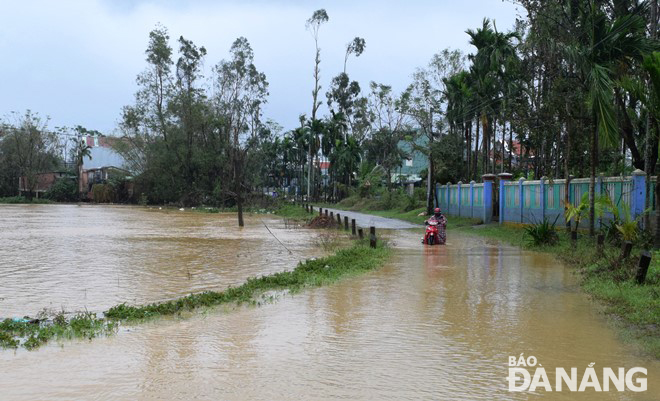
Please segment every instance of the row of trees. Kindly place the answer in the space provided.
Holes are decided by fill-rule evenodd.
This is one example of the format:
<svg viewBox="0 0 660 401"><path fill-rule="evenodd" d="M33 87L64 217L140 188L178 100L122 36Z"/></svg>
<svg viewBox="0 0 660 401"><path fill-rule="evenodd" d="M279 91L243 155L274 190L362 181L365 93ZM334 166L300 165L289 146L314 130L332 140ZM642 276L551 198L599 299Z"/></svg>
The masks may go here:
<svg viewBox="0 0 660 401"><path fill-rule="evenodd" d="M387 84L371 82L365 88L349 76L350 61L368 51L366 41L358 36L346 43L342 70L330 79L324 98L321 70L322 27L331 21L325 9L316 10L305 23L314 45L312 104L309 114L299 115L299 126L286 132L273 121L263 121L262 110L269 96L266 76L255 67L253 50L245 38L237 38L229 50L229 57L215 65L208 80L202 73L207 50L180 36L175 51L166 28L159 26L150 33L146 56L147 68L137 79L139 87L134 103L123 108L120 130L124 139L115 145L134 171L137 192L144 192L152 202L176 202L186 205L205 203L237 205L242 226L242 208L253 191L264 186L286 188L299 196L338 200L369 184L391 187L393 174L410 155L402 150L401 141L408 141L410 149L427 155L430 164L422 174L426 180L428 209L433 205L433 183L477 179L483 174L507 171L523 175L559 177L591 175L592 181L596 173L623 174L636 167L654 175L658 152L658 78L660 67L657 33L657 0L574 0L549 4L536 0L522 0L526 13L509 32L498 31L495 22L485 18L481 26L466 31L466 38L475 50L467 56L458 50L444 49L412 75L410 84L398 94ZM0 150L0 163L16 157L17 150ZM84 144L77 144L77 161L84 157ZM324 101L328 111L321 116ZM3 149L12 141L2 140Z"/></svg>
<svg viewBox="0 0 660 401"><path fill-rule="evenodd" d="M137 188L146 194L151 202L179 202L185 205L204 203L232 203L238 207L239 225L243 225L243 206L251 189L260 184L259 166L263 165L262 160L279 129L275 123L262 121L262 107L267 102L268 84L265 75L255 67L253 50L245 38L239 37L231 46L229 59L220 61L213 69L212 88L205 88L202 70L206 50L181 36L178 40L178 56L175 60L166 28L159 26L150 33L146 53L147 68L138 78L139 89L135 97L135 104L124 107L120 127L124 140L117 143L116 148L125 158L136 175Z"/></svg>
<svg viewBox="0 0 660 401"><path fill-rule="evenodd" d="M525 0L520 3L527 9L528 19L518 21L512 32L502 33L487 18L479 29L466 31L477 53L471 54L469 67L446 80L447 118L450 133L463 132L467 153L467 173L460 178L476 177L478 173L531 168L535 176L566 177L573 175L591 177L590 196L590 232L594 231L594 182L597 173L622 174L635 167L654 175L658 154L658 92L651 82L660 67L657 34L657 1L575 1L551 3ZM514 154L513 137L521 144L518 156ZM626 163L628 153L633 161L629 167ZM515 155L518 160L517 166L512 162ZM480 125L482 138L480 145L479 132Z"/></svg>
<svg viewBox="0 0 660 401"><path fill-rule="evenodd" d="M525 175L558 177L624 173L638 167L653 175L658 153L657 90L652 82L658 68L657 2L576 0L550 4L526 0L521 2L527 13L508 33L498 30L495 22L485 19L480 27L466 30L466 38L476 51L467 56L456 50L444 49L413 74L409 87L397 94L389 85L370 82L366 91L347 74L349 61L366 51L366 41L358 36L346 44L342 71L332 78L325 94L328 113L321 116L322 97L321 56L322 27L331 20L325 10L316 10L305 23L314 43L312 105L309 116L302 113L299 126L283 134L275 123L262 121L261 110L268 96L266 77L254 67L252 50L245 38L239 38L230 49L230 60L220 62L213 70L213 90L203 89L201 67L206 50L181 37L178 57L175 61L167 32L162 26L151 32L147 55L148 69L137 78L141 88L134 105L124 108L121 129L129 141L123 152L141 176L152 201L176 201L189 204L212 200L235 203L241 208L247 193L259 186L296 187L297 195L338 200L366 181L357 173L379 171L389 189L393 172L411 155L401 151L400 141L409 141L413 149L428 156L430 163L426 171L427 207L433 206L432 183L476 179L485 173L512 172ZM633 160L627 165L626 154Z"/></svg>

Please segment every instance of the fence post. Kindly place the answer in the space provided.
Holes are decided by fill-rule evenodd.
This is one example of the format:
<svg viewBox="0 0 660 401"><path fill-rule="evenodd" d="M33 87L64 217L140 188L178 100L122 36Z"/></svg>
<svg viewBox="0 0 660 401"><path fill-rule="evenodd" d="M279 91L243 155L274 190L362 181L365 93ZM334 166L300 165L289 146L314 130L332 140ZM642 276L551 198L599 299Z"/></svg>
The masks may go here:
<svg viewBox="0 0 660 401"><path fill-rule="evenodd" d="M376 240L375 226L371 226L370 229L370 247L372 248L376 248L377 238Z"/></svg>
<svg viewBox="0 0 660 401"><path fill-rule="evenodd" d="M634 219L638 216L642 214L647 206L645 205L646 195L646 173L640 169L636 169L632 174L633 184L632 202L631 209L631 218ZM644 219L640 219L642 224Z"/></svg>
<svg viewBox="0 0 660 401"><path fill-rule="evenodd" d="M355 219L351 219L351 227L352 235L355 236L356 234L356 223Z"/></svg>
<svg viewBox="0 0 660 401"><path fill-rule="evenodd" d="M358 231L358 235L360 240L362 240L364 237L364 233L362 228L359 228Z"/></svg>
<svg viewBox="0 0 660 401"><path fill-rule="evenodd" d="M496 177L495 175L491 174L486 174L482 176L483 184L483 213L482 217L484 224L492 223L493 205L493 183Z"/></svg>
<svg viewBox="0 0 660 401"><path fill-rule="evenodd" d="M541 210L541 220L542 222L545 218L546 203L545 201L546 187L545 185L547 178L546 176L542 176L540 179L540 202L539 202Z"/></svg>
<svg viewBox="0 0 660 401"><path fill-rule="evenodd" d="M348 220L349 222L348 216L344 216L344 229L347 230L348 230L348 223L349 225Z"/></svg>
<svg viewBox="0 0 660 401"><path fill-rule="evenodd" d="M323 214L322 209L323 208L319 207L319 216L322 216Z"/></svg>
<svg viewBox="0 0 660 401"><path fill-rule="evenodd" d="M504 172L499 174L498 176L500 180L499 187L499 224L502 225L505 219L505 206L506 202L505 187L505 183L511 180L512 174Z"/></svg>
<svg viewBox="0 0 660 401"><path fill-rule="evenodd" d="M470 193L469 197L470 209L470 217L473 218L474 216L474 187L475 181L473 180L471 181L470 182Z"/></svg>
<svg viewBox="0 0 660 401"><path fill-rule="evenodd" d="M636 273L636 281L639 285L644 283L651 260L651 255L649 251L644 251L641 255L638 265L638 269Z"/></svg>
<svg viewBox="0 0 660 401"><path fill-rule="evenodd" d="M461 214L461 197L462 199L461 189L462 181L459 181L457 184L457 191L458 191L457 196L458 212L457 214L460 218Z"/></svg>
<svg viewBox="0 0 660 401"><path fill-rule="evenodd" d="M519 200L520 218L520 223L524 223L524 186L525 178L521 177L518 181L519 190L518 193Z"/></svg>

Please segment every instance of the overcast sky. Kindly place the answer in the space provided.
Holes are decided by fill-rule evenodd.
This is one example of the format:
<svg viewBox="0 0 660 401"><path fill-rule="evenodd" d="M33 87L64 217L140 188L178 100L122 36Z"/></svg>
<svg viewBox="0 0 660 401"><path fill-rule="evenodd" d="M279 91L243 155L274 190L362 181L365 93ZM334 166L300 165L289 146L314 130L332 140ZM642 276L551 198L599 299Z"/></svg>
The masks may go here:
<svg viewBox="0 0 660 401"><path fill-rule="evenodd" d="M146 68L145 53L149 33L159 22L169 29L172 47L176 48L175 38L182 36L207 49L205 68L208 76L212 66L227 56L231 44L238 36L246 36L254 50L256 67L265 73L270 84L270 98L263 114L289 129L295 128L300 113L310 114L314 49L313 41L304 23L316 9L325 8L331 20L320 30L322 89L323 97L332 77L342 70L345 46L355 35L366 39L366 49L362 57L349 59L348 72L366 91L369 81L391 84L398 92L406 87L415 68L426 64L433 54L447 47L471 51L465 29L479 27L484 16L495 19L499 30L509 30L520 11L508 1L494 0L448 1L335 0L331 1L275 0L271 1L169 0L0 0L2 7L0 22L0 117L6 117L9 112L30 109L51 118L50 127L80 125L109 134L115 132L122 105L132 104L136 88L135 77ZM323 105L321 113L328 111Z"/></svg>

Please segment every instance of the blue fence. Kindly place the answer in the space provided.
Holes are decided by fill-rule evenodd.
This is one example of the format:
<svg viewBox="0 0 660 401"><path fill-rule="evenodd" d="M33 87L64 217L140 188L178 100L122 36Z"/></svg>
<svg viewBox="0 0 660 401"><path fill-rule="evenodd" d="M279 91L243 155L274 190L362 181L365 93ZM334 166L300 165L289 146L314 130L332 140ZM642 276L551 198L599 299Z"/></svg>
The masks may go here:
<svg viewBox="0 0 660 401"><path fill-rule="evenodd" d="M512 182L510 174L504 173L496 176L488 174L483 176L483 183L477 183L473 181L468 184L459 183L455 184L436 185L436 194L439 205L448 216L479 218L487 224L497 218L500 223L508 222L525 224L540 222L545 218L560 225L565 224L564 213L564 204L567 187L565 179L545 179L528 181L522 178ZM596 194L607 195L618 208L622 217L627 204L632 218L639 216L648 209L653 216L655 212L655 198L653 189L649 194L649 206L646 205L646 186L647 177L643 171L637 170L629 177L597 177L595 185ZM569 181L568 188L569 202L575 205L579 203L583 195L589 192L590 178L574 178ZM611 213L604 213L596 223L597 227L612 219ZM586 215L581 222L580 227L585 228L589 225ZM656 177L650 177L651 189L655 185Z"/></svg>

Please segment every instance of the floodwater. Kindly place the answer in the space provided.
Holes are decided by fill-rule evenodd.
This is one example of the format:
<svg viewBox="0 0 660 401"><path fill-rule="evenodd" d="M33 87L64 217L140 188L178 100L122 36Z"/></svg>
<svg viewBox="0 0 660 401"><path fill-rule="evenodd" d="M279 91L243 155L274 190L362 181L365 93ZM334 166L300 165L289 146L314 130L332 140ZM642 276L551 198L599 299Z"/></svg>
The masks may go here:
<svg viewBox="0 0 660 401"><path fill-rule="evenodd" d="M183 318L168 318L123 328L117 335L88 341L70 341L50 344L36 351L0 351L0 399L273 399L440 399L490 400L495 399L590 399L659 400L660 364L625 344L590 300L578 289L574 275L550 256L450 233L446 247L421 247L419 231L393 231L388 233L397 251L385 268L326 287L312 289L257 307L222 307ZM161 264L176 266L195 265L198 273L214 277L214 287L237 282L258 272L248 257L214 259L219 250L203 252L206 235L214 235L216 247L226 246L222 234L256 244L261 240L274 250L278 241L257 235L257 221L250 220L244 232L231 227L232 217L134 208L88 208L93 211L124 216L120 221L107 216L100 221L129 237L141 229L177 248L177 253L156 240L144 240L139 252L158 250L170 256L151 254ZM592 361L598 373L604 367L647 368L648 390L642 393L622 392L595 393L592 388L584 393L558 392L512 393L507 391L508 356L534 355L548 372L554 388L554 367L585 369ZM164 277L162 281L148 284L132 283L133 289L112 296L130 293L137 299L167 298L181 291L188 278L175 285ZM64 238L39 241L46 232L57 233L55 228L43 231L36 224L20 235L27 240L43 242L31 252L44 266L48 264L46 254L56 254ZM280 226L273 231L285 245L317 235L311 230L287 230ZM35 213L31 207L17 207L10 213L0 207L4 231L8 213L17 224L21 213ZM5 294L16 290L12 275L6 275L4 254L0 287ZM141 269L128 255L113 271ZM313 253L314 246L298 244L293 254ZM29 288L21 288L27 299L47 299ZM87 229L97 237L106 231L90 222ZM18 262L24 259L5 246L1 251ZM169 227L188 237L178 242ZM116 234L117 249L130 249ZM166 276L143 273L146 281ZM53 260L76 259L72 250L69 258L52 256ZM64 297L59 290L51 289L50 296ZM99 274L111 267L98 264ZM146 255L133 255L148 264ZM276 256L296 259L285 252ZM86 236L69 231L66 236ZM287 269L290 260L277 266ZM193 256L184 256L189 246ZM66 301L77 306L73 296ZM22 306L12 300L12 309ZM110 302L101 296L96 302ZM3 240L11 236L3 231ZM42 214L41 221L51 221Z"/></svg>
<svg viewBox="0 0 660 401"><path fill-rule="evenodd" d="M140 304L170 299L196 292L221 289L242 284L248 277L293 269L301 259L322 255L323 251L309 238L310 230L287 230L282 220L268 216L246 217L246 228L239 230L235 214L212 214L195 211L163 210L121 206L65 205L0 205L0 317L32 315L44 309L74 311L87 309L96 313L123 302ZM285 245L278 244L273 234Z"/></svg>

